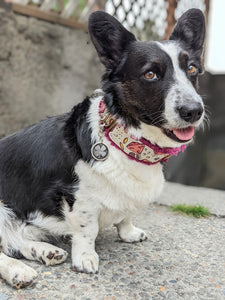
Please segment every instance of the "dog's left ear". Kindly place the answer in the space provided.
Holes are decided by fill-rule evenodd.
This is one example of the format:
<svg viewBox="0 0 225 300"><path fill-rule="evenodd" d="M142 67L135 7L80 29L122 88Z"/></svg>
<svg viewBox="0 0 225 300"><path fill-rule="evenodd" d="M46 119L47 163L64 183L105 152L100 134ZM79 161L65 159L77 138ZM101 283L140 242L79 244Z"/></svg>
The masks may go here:
<svg viewBox="0 0 225 300"><path fill-rule="evenodd" d="M196 54L200 56L202 52L203 48L204 41L205 35L205 19L203 14L201 10L197 9L191 9L187 11L179 18L177 23L170 37L170 40L178 40L182 43L184 43L184 46L196 52Z"/></svg>
<svg viewBox="0 0 225 300"><path fill-rule="evenodd" d="M88 27L90 36L99 56L102 63L108 68L112 68L118 66L123 56L124 52L130 43L136 40L134 35L124 28L119 21L107 13L100 11L96 11L90 15L89 19L89 23Z"/></svg>

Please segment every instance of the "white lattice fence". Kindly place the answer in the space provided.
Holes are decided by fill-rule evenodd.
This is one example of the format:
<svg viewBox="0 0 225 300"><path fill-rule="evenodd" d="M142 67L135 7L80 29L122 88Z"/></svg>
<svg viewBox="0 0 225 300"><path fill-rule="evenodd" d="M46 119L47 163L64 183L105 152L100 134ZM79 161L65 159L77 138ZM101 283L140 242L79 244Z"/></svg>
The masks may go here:
<svg viewBox="0 0 225 300"><path fill-rule="evenodd" d="M143 40L155 39L158 40L163 39L164 37L168 38L177 18L186 10L192 7L199 8L205 12L208 12L209 6L209 0L126 0L4 0L8 2L12 2L14 11L64 25L87 30L87 21L90 14L93 11L101 9L106 11L120 20L126 28L134 32L137 37Z"/></svg>
<svg viewBox="0 0 225 300"><path fill-rule="evenodd" d="M132 31L140 38L143 40L156 39L164 39L165 35L168 39L169 32L174 25L176 21L181 14L188 9L193 7L201 9L204 12L206 12L206 2L209 2L209 0L144 0L107 0L105 7L106 11L118 18L123 24L126 27Z"/></svg>

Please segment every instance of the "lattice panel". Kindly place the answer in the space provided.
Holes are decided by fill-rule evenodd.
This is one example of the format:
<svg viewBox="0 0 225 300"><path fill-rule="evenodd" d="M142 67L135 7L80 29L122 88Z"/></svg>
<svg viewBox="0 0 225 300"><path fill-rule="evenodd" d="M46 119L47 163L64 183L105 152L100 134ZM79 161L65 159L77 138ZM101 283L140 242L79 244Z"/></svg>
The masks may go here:
<svg viewBox="0 0 225 300"><path fill-rule="evenodd" d="M54 22L67 26L78 28L86 30L88 18L91 12L101 9L106 11L117 18L127 29L132 31L136 36L138 38L142 40L161 40L169 37L176 21L184 11L190 8L199 8L207 14L209 9L209 0L4 0L13 3L13 10L20 13L43 19L47 21Z"/></svg>
<svg viewBox="0 0 225 300"><path fill-rule="evenodd" d="M137 37L143 40L151 40L149 39L159 40L164 39L165 33L167 26L167 18L168 0L106 0L105 10L113 15L122 22L125 27L135 33ZM205 0L177 0L177 7L175 11L175 19L177 20L183 12L190 8L198 8L205 12L206 7Z"/></svg>
<svg viewBox="0 0 225 300"><path fill-rule="evenodd" d="M142 40L157 39L162 39L164 36L166 21L167 12L166 10L167 4L165 0L111 0L107 0L105 7L106 11L118 18L126 28L134 32L138 38L141 38Z"/></svg>

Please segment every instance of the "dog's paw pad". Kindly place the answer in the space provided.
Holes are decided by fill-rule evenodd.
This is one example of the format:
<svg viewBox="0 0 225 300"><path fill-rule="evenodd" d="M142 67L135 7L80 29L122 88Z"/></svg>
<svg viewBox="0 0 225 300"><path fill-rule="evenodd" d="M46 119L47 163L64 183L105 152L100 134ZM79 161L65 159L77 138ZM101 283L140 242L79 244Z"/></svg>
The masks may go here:
<svg viewBox="0 0 225 300"><path fill-rule="evenodd" d="M99 258L96 252L91 253L87 253L85 252L75 258L73 263L73 267L75 271L79 272L90 273L96 273L98 272Z"/></svg>
<svg viewBox="0 0 225 300"><path fill-rule="evenodd" d="M22 269L18 269L16 275L15 273L9 283L14 287L18 289L27 287L33 284L38 275L35 270L34 270L28 266L23 266L23 268Z"/></svg>
<svg viewBox="0 0 225 300"><path fill-rule="evenodd" d="M140 236L139 241L141 242L147 239L148 238L146 233L143 231Z"/></svg>
<svg viewBox="0 0 225 300"><path fill-rule="evenodd" d="M44 250L41 257L40 258L41 262L47 265L47 266L52 265L54 265L59 264L63 262L67 259L68 253L62 249L58 248L54 248L56 249L46 250Z"/></svg>
<svg viewBox="0 0 225 300"><path fill-rule="evenodd" d="M135 227L134 227L128 232L123 232L123 230L122 229L119 233L119 237L121 238L121 240L128 243L141 242L147 239L147 235L142 229Z"/></svg>

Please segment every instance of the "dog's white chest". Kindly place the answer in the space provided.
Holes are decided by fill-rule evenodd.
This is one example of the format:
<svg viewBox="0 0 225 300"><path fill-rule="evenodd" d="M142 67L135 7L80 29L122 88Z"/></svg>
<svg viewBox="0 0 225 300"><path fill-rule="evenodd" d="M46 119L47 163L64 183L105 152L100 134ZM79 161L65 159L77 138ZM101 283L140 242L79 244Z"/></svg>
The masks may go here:
<svg viewBox="0 0 225 300"><path fill-rule="evenodd" d="M162 189L164 180L162 170L162 166L159 164L152 166L145 166L126 159L127 164L123 164L119 159L117 155L117 161L114 161L113 156L114 149L110 149L110 157L104 162L96 163L93 167L81 161L77 165L75 170L79 177L80 181L78 194L82 193L86 195L83 199L83 201L90 201L90 205L99 206L99 224L101 228L121 221L125 215L130 213L135 210L143 207L154 201L159 195Z"/></svg>

